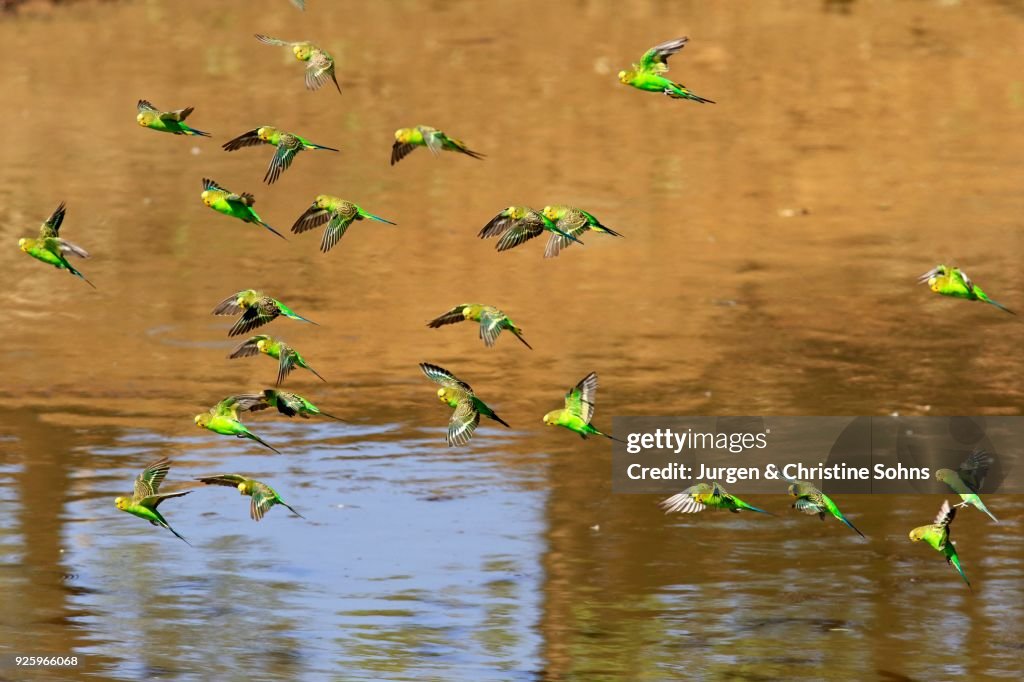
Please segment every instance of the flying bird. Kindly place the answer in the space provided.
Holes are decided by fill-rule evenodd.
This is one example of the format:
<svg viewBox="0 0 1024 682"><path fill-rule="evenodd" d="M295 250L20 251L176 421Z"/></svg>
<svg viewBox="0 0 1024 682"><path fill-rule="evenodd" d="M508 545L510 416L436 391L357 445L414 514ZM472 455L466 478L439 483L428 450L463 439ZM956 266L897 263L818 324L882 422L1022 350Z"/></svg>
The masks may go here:
<svg viewBox="0 0 1024 682"><path fill-rule="evenodd" d="M565 206L545 206L542 210L543 215L555 224L559 231L566 234L552 234L546 247L544 255L545 258L558 256L560 250L570 245L572 241L580 241L572 238L580 235L589 230L603 233L618 237L623 235L604 225L593 215L581 209Z"/></svg>
<svg viewBox="0 0 1024 682"><path fill-rule="evenodd" d="M631 69L620 71L618 77L621 83L646 91L661 92L672 98L692 100L701 103L714 103L714 101L697 96L680 83L673 82L663 75L669 71L668 59L682 49L688 41L687 36L664 42L648 50L643 56L639 64L633 64Z"/></svg>
<svg viewBox="0 0 1024 682"><path fill-rule="evenodd" d="M391 163L392 167L419 146L426 146L435 156L442 151L449 151L458 152L476 159L483 159L484 155L471 150L460 140L450 137L440 130L426 126L417 126L413 128L403 128L395 131L395 141L392 146Z"/></svg>
<svg viewBox="0 0 1024 682"><path fill-rule="evenodd" d="M252 207L255 202L254 196L249 193L236 194L229 191L220 186L212 179L204 178L203 183L204 190L201 195L202 202L210 208L220 213L242 220L243 222L259 224L284 240L285 237L268 224L264 222Z"/></svg>
<svg viewBox="0 0 1024 682"><path fill-rule="evenodd" d="M479 336L484 342L487 347L493 347L499 335L503 329L507 329L528 348L533 349L530 345L522 336L522 330L513 323L511 319L500 310L492 306L480 304L465 303L457 306L428 323L428 328L435 328L467 320L479 323Z"/></svg>
<svg viewBox="0 0 1024 682"><path fill-rule="evenodd" d="M354 203L333 196L321 194L317 196L313 203L296 221L290 230L294 233L302 233L328 223L323 236L320 249L325 253L335 246L353 222L365 219L392 225L396 223L367 212Z"/></svg>
<svg viewBox="0 0 1024 682"><path fill-rule="evenodd" d="M525 206L509 206L494 217L481 230L477 236L482 239L501 236L496 245L496 251L504 251L515 247L547 231L555 235L559 235L567 241L573 241L582 244L580 240L559 228L543 214Z"/></svg>
<svg viewBox="0 0 1024 682"><path fill-rule="evenodd" d="M231 328L228 335L234 336L249 332L256 328L266 324L283 315L289 318L316 325L318 324L297 314L281 302L254 289L247 289L236 293L220 302L211 313L215 315L234 315L242 313L242 317Z"/></svg>
<svg viewBox="0 0 1024 682"><path fill-rule="evenodd" d="M39 228L39 238L23 238L19 239L18 245L21 250L36 259L60 269L66 270L95 288L93 284L66 259L69 254L82 258L88 258L89 254L85 249L59 237L59 231L66 213L66 206L63 201Z"/></svg>
<svg viewBox="0 0 1024 682"><path fill-rule="evenodd" d="M789 482L788 491L795 499L792 507L804 513L811 515L817 515L823 521L827 512L833 516L859 535L865 537L843 514L831 498L810 483L787 479Z"/></svg>
<svg viewBox="0 0 1024 682"><path fill-rule="evenodd" d="M276 147L276 151L269 164L264 180L267 184L273 184L285 170L289 168L297 154L306 149L316 150L341 151L338 149L313 143L296 134L285 132L271 126L262 126L256 129L248 131L225 143L222 148L227 151L234 151L245 147L269 144Z"/></svg>
<svg viewBox="0 0 1024 682"><path fill-rule="evenodd" d="M677 494L670 497L660 503L666 514L674 512L685 513L697 513L707 508L714 509L726 510L736 513L745 510L766 514L774 516L774 514L753 506L728 493L716 480L711 483L702 482L694 485Z"/></svg>
<svg viewBox="0 0 1024 682"><path fill-rule="evenodd" d="M137 106L137 121L140 126L149 128L158 131L171 133L179 135L211 137L208 133L192 128L184 122L193 111L194 107L165 112L158 111L148 100L139 100Z"/></svg>
<svg viewBox="0 0 1024 682"><path fill-rule="evenodd" d="M427 377L442 387L437 392L438 398L454 410L449 425L446 438L449 447L462 445L468 442L479 424L481 414L510 428L510 425L503 420L485 403L477 397L470 386L445 369L429 363L420 363L420 368Z"/></svg>
<svg viewBox="0 0 1024 682"><path fill-rule="evenodd" d="M297 351L286 344L267 335L256 335L246 340L233 351L228 357L232 359L252 356L261 353L278 360L278 373L276 383L279 387L295 367L305 368L326 383L326 380L317 371L307 364L305 360Z"/></svg>
<svg viewBox="0 0 1024 682"><path fill-rule="evenodd" d="M260 34L255 34L256 39L265 44L290 47L296 59L308 63L305 73L305 84L307 89L313 91L320 88L330 79L335 85L340 95L341 90L335 75L335 61L329 53L313 43L307 41L293 42L285 41Z"/></svg>
<svg viewBox="0 0 1024 682"><path fill-rule="evenodd" d="M271 507L279 504L289 509L292 513L301 518L305 518L283 500L275 490L266 484L238 474L215 474L195 479L207 485L215 485L236 488L242 495L251 497L250 508L250 516L255 521L259 522Z"/></svg>
<svg viewBox="0 0 1024 682"><path fill-rule="evenodd" d="M937 470L935 474L937 480L947 484L955 493L959 494L962 500L956 507L971 505L988 515L994 521L998 524L998 519L989 511L978 493L982 487L985 477L993 459L988 453L980 449L974 451L959 467L957 471L945 468Z"/></svg>
<svg viewBox="0 0 1024 682"><path fill-rule="evenodd" d="M927 284L932 291L941 295L965 299L973 301L978 300L988 303L1010 314L1015 314L1012 310L993 300L970 279L967 274L958 268L941 264L920 276L918 280L919 284Z"/></svg>
<svg viewBox="0 0 1024 682"><path fill-rule="evenodd" d="M197 426L214 432L223 435L252 440L280 455L279 451L254 434L239 420L238 412L251 410L253 403L248 400L246 396L230 396L225 398L212 407L205 413L201 413L195 416L194 420Z"/></svg>
<svg viewBox="0 0 1024 682"><path fill-rule="evenodd" d="M129 497L122 496L116 497L114 501L116 508L148 521L153 525L165 528L171 532L177 537L191 546L189 542L170 526L157 508L163 500L187 495L190 491L183 491L160 493L158 489L169 471L170 459L162 458L146 467L138 476L135 481L133 494Z"/></svg>
<svg viewBox="0 0 1024 682"><path fill-rule="evenodd" d="M561 426L578 434L581 438L585 439L592 435L598 435L621 442L621 440L600 431L591 425L595 404L598 381L596 372L591 372L581 380L565 394L565 408L548 412L543 418L544 424L548 426Z"/></svg>
<svg viewBox="0 0 1024 682"><path fill-rule="evenodd" d="M304 419L308 419L312 416L322 416L339 421L345 421L340 418L322 411L314 404L302 396L297 394L273 389L265 389L262 393L239 395L239 399L245 401L250 411L256 411L272 407L276 408L278 412L290 418L297 415Z"/></svg>
<svg viewBox="0 0 1024 682"><path fill-rule="evenodd" d="M951 508L948 501L944 500L939 512L932 524L918 527L909 532L909 536L912 541L924 541L934 549L942 553L948 563L952 565L960 575L969 588L972 589L970 584L962 568L960 560L953 543L950 539L950 526L956 514L956 507Z"/></svg>

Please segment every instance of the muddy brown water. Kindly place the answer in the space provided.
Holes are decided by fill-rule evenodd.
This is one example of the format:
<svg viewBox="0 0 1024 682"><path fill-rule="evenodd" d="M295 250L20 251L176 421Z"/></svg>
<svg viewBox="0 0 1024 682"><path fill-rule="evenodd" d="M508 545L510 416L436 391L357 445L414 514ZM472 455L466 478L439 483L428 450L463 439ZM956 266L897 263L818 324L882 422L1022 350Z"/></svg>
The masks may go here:
<svg viewBox="0 0 1024 682"><path fill-rule="evenodd" d="M1021 239L1024 210L1024 10L1019 2L378 2L310 0L305 14L284 0L27 3L0 20L0 118L7 133L0 173L0 259L6 397L0 429L0 653L79 655L100 679L242 679L247 676L288 679L1017 679L1024 659L1024 501L1015 495L990 498L999 526L967 509L953 529L973 594L935 552L906 540L908 529L932 519L941 497L848 496L840 504L869 538L789 512L784 496L751 499L782 514L780 519L715 514L665 518L651 496L611 495L609 446L543 427L541 419L587 371L600 375L596 425L633 414L1021 414L1024 324L992 307L933 296L914 279L938 262L956 262L1001 303L1024 311ZM348 423L252 417L252 429L283 450L281 456L196 429L191 417L226 395L270 385L275 367L266 357L228 361L227 321L208 313L228 293L261 287L322 326L279 320L266 330L296 346L329 383L298 371L287 384ZM272 483L308 521L274 510L258 525L247 519L247 501L228 488L202 489L160 508L195 548L112 507L142 466L163 455L175 460L168 482L221 471L245 472ZM327 256L318 252L319 234L290 235L288 241L211 212L199 200L203 176L254 195L263 219L283 232L320 192L340 195L399 225L357 223ZM540 239L503 254L474 235L498 210L512 203L584 206L625 237L592 236L547 261ZM469 447L449 450L442 439L448 413L416 366L423 360L446 366L472 385L514 429L483 425ZM655 42L690 35L670 74L716 105L674 101L620 86L614 75ZM69 204L62 235L94 253L81 267L98 290L25 257L15 246L62 200ZM224 140L268 122L343 151L303 153L275 186L261 184L270 149L219 150ZM336 56L343 93L304 91L300 64L251 38L254 33L319 41ZM425 322L464 300L496 304L522 326L532 353L506 334L488 351L470 325L427 330ZM485 161L420 151L389 167L392 130L420 123L442 128L489 156ZM143 130L133 121L139 97L164 108L197 107L189 122L215 137L185 139ZM55 672L3 669L0 677L53 679Z"/></svg>

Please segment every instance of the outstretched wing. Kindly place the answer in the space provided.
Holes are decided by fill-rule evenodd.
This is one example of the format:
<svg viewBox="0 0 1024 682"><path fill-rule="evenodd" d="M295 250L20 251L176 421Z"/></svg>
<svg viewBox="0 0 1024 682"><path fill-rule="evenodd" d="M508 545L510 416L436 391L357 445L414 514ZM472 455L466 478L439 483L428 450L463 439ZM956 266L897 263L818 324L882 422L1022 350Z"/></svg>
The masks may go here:
<svg viewBox="0 0 1024 682"><path fill-rule="evenodd" d="M318 207L314 202L297 220L290 230L294 233L302 233L320 226L329 221L332 213L330 209Z"/></svg>
<svg viewBox="0 0 1024 682"><path fill-rule="evenodd" d="M269 486L258 481L252 481L252 487L250 509L250 516L255 521L260 521L268 510L277 502L277 496Z"/></svg>
<svg viewBox="0 0 1024 682"><path fill-rule="evenodd" d="M793 506L799 511L811 515L821 514L823 510L820 505L809 499L805 498L800 498L795 501Z"/></svg>
<svg viewBox="0 0 1024 682"><path fill-rule="evenodd" d="M479 328L479 335L487 347L493 347L498 337L502 330L502 323L507 319L505 315L499 311L491 309L486 309L480 313Z"/></svg>
<svg viewBox="0 0 1024 682"><path fill-rule="evenodd" d="M218 191L229 192L229 191L221 186L213 180L208 178L203 178L202 181L204 190L214 190Z"/></svg>
<svg viewBox="0 0 1024 682"><path fill-rule="evenodd" d="M994 460L992 456L982 449L976 449L971 454L960 466L958 470L958 474L963 482L974 492L978 493L983 485L989 469Z"/></svg>
<svg viewBox="0 0 1024 682"><path fill-rule="evenodd" d="M258 132L258 128L246 132L230 140L222 145L222 148L227 151L234 151L242 148L261 145L268 142L260 138Z"/></svg>
<svg viewBox="0 0 1024 682"><path fill-rule="evenodd" d="M294 43L274 38L261 34L255 34L255 38L262 43L271 45L280 46L289 46L294 44Z"/></svg>
<svg viewBox="0 0 1024 682"><path fill-rule="evenodd" d="M354 220L354 217L347 216L337 212L331 219L324 233L320 247L321 251L325 253L335 246L347 230Z"/></svg>
<svg viewBox="0 0 1024 682"><path fill-rule="evenodd" d="M598 382L596 372L591 372L566 393L565 400L565 409L571 414L580 418L587 423L591 421L594 409L594 404Z"/></svg>
<svg viewBox="0 0 1024 682"><path fill-rule="evenodd" d="M194 107L187 107L182 109L159 113L159 118L164 121L180 122L185 121L190 114L194 111Z"/></svg>
<svg viewBox="0 0 1024 682"><path fill-rule="evenodd" d="M140 113L144 112L155 113L159 115L161 112L152 105L149 101L145 100L139 100L137 103L137 111Z"/></svg>
<svg viewBox="0 0 1024 682"><path fill-rule="evenodd" d="M40 228L40 238L57 237L59 234L59 230L66 213L66 206L65 202L61 202L51 215L46 220Z"/></svg>
<svg viewBox="0 0 1024 682"><path fill-rule="evenodd" d="M319 48L314 48L313 52L308 65L305 71L305 85L307 89L313 91L317 90L321 87L329 80L334 83L340 94L341 90L335 75L335 67L333 58Z"/></svg>
<svg viewBox="0 0 1024 682"><path fill-rule="evenodd" d="M543 218L531 210L524 218L512 222L496 245L496 251L504 251L515 247L542 234L544 230Z"/></svg>
<svg viewBox="0 0 1024 682"><path fill-rule="evenodd" d="M260 351L257 345L259 341L272 341L271 337L267 335L256 335L248 339L238 346L228 357L233 359L258 355Z"/></svg>
<svg viewBox="0 0 1024 682"><path fill-rule="evenodd" d="M464 309L471 304L461 304L451 309L428 323L428 328L438 328L442 326L461 322L466 319L463 313Z"/></svg>
<svg viewBox="0 0 1024 682"><path fill-rule="evenodd" d="M88 258L89 254L85 249L71 242L59 238L55 238L59 245L61 252L67 255L73 255L82 258Z"/></svg>
<svg viewBox="0 0 1024 682"><path fill-rule="evenodd" d="M470 395L474 394L472 388L466 383L460 380L447 370L439 366L428 363L420 363L420 368L426 376L436 383L444 387L463 391Z"/></svg>
<svg viewBox="0 0 1024 682"><path fill-rule="evenodd" d="M950 506L947 500L944 501L933 523L936 525L946 527L952 522L956 514L956 508Z"/></svg>
<svg viewBox="0 0 1024 682"><path fill-rule="evenodd" d="M246 477L236 474L218 474L201 477L197 477L197 480L205 484L232 487L236 487L241 483L247 480Z"/></svg>
<svg viewBox="0 0 1024 682"><path fill-rule="evenodd" d="M688 37L682 37L664 42L649 49L643 56L641 60L640 65L643 70L658 74L667 72L669 69L667 62L670 57L681 50L685 46L688 41Z"/></svg>
<svg viewBox="0 0 1024 682"><path fill-rule="evenodd" d="M236 410L244 412L254 412L269 408L270 404L266 395L266 390L262 393L256 394L240 394L233 397L236 403Z"/></svg>
<svg viewBox="0 0 1024 682"><path fill-rule="evenodd" d="M705 509L706 505L699 501L698 495L705 492L701 486L701 484L697 484L660 502L659 506L664 509L666 514L675 512L682 513L695 513Z"/></svg>
<svg viewBox="0 0 1024 682"><path fill-rule="evenodd" d="M454 410L450 420L446 438L449 446L461 446L470 440L480 421L480 415L469 397L464 397Z"/></svg>
<svg viewBox="0 0 1024 682"><path fill-rule="evenodd" d="M443 149L444 140L445 136L443 132L434 128L425 126L417 126L417 129L421 134L426 146L431 152L435 156L440 153Z"/></svg>
<svg viewBox="0 0 1024 682"><path fill-rule="evenodd" d="M277 305L260 302L244 310L242 316L236 322L229 331L229 336L236 336L250 331L272 321L281 313Z"/></svg>
<svg viewBox="0 0 1024 682"><path fill-rule="evenodd" d="M238 292L221 301L213 310L211 314L218 315L234 315L243 311L244 309L238 302L239 297L245 292Z"/></svg>
<svg viewBox="0 0 1024 682"><path fill-rule="evenodd" d="M289 168L298 152L302 150L302 143L292 135L282 134L278 143L276 151L270 162L264 181L271 184L278 180L281 174Z"/></svg>
<svg viewBox="0 0 1024 682"><path fill-rule="evenodd" d="M135 482L134 489L134 499L133 501L137 503L146 498L157 494L159 487L169 471L170 464L170 460L165 457L147 466L138 476Z"/></svg>
<svg viewBox="0 0 1024 682"><path fill-rule="evenodd" d="M415 149L415 145L401 142L397 140L393 143L391 157L391 164L392 166L404 158Z"/></svg>

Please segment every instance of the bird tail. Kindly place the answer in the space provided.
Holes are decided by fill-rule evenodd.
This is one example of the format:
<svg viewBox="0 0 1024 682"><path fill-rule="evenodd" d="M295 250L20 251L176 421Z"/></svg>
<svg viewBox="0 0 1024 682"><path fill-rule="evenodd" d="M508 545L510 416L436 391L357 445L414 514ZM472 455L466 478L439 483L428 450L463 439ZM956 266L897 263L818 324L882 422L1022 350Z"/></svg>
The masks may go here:
<svg viewBox="0 0 1024 682"><path fill-rule="evenodd" d="M326 150L331 151L340 152L340 149L334 148L328 146L315 144L310 142L307 146L311 149Z"/></svg>
<svg viewBox="0 0 1024 682"><path fill-rule="evenodd" d="M533 350L532 346L521 336L521 330L514 328L510 330L516 338L520 340L525 346L531 350Z"/></svg>
<svg viewBox="0 0 1024 682"><path fill-rule="evenodd" d="M287 238L272 227L268 224L264 222L260 219L257 219L257 222L262 226L281 238L287 240Z"/></svg>
<svg viewBox="0 0 1024 682"><path fill-rule="evenodd" d="M299 517L305 519L305 517L298 512L292 507L286 503L280 500L278 500L279 503L290 510L294 514Z"/></svg>
<svg viewBox="0 0 1024 682"><path fill-rule="evenodd" d="M843 515L839 514L837 518L848 527L859 534L861 537L866 539L866 536L858 529Z"/></svg>
<svg viewBox="0 0 1024 682"><path fill-rule="evenodd" d="M616 442L625 443L626 443L626 441L603 432L597 431L598 434Z"/></svg>
<svg viewBox="0 0 1024 682"><path fill-rule="evenodd" d="M988 515L994 522L999 523L998 519L991 513L980 499L979 499L976 505L979 509Z"/></svg>
<svg viewBox="0 0 1024 682"><path fill-rule="evenodd" d="M307 364L305 367L308 370L318 377L319 379L325 383L328 383L326 379L320 375L317 371Z"/></svg>
<svg viewBox="0 0 1024 682"><path fill-rule="evenodd" d="M189 136L195 136L212 137L209 133L196 129L189 127L183 127L185 134Z"/></svg>
<svg viewBox="0 0 1024 682"><path fill-rule="evenodd" d="M322 416L342 422L346 422L346 420L325 412L321 411L317 412L318 415Z"/></svg>
<svg viewBox="0 0 1024 682"><path fill-rule="evenodd" d="M360 210L359 213L362 217L372 220L392 225L396 225L398 224L391 221L364 211Z"/></svg>
<svg viewBox="0 0 1024 682"><path fill-rule="evenodd" d="M177 537L183 541L188 545L192 547L191 543L190 543L182 536L176 531L168 524L164 522L163 526L171 532Z"/></svg>
<svg viewBox="0 0 1024 682"><path fill-rule="evenodd" d="M254 441L260 444L278 454L282 454L281 452L261 439L261 438L252 433L247 431L242 437L244 437Z"/></svg>
<svg viewBox="0 0 1024 682"><path fill-rule="evenodd" d="M559 228L555 227L554 229L558 234L567 239L580 244L583 245L583 242L574 236L564 231Z"/></svg>
<svg viewBox="0 0 1024 682"><path fill-rule="evenodd" d="M600 225L597 231L603 232L612 236L622 237L623 235L604 225Z"/></svg>
<svg viewBox="0 0 1024 682"><path fill-rule="evenodd" d="M947 557L948 562L954 567L967 585L970 590L974 591L962 568L960 562L958 555L954 552Z"/></svg>
<svg viewBox="0 0 1024 682"><path fill-rule="evenodd" d="M772 513L749 504L740 500L736 499L737 505L740 509L742 509L774 516L777 516Z"/></svg>
<svg viewBox="0 0 1024 682"><path fill-rule="evenodd" d="M459 152L469 156L475 159L479 159L481 160L485 158L485 155L471 150L467 147L459 143L456 148L457 148Z"/></svg>
<svg viewBox="0 0 1024 682"><path fill-rule="evenodd" d="M505 426L508 428L511 428L510 424L501 419L495 412L491 411L487 416Z"/></svg>
<svg viewBox="0 0 1024 682"><path fill-rule="evenodd" d="M95 285L83 275L83 274L68 263L64 263L70 273L80 278L85 282L95 289Z"/></svg>
<svg viewBox="0 0 1024 682"><path fill-rule="evenodd" d="M987 298L984 301L1010 314L1016 315L1016 313L1003 305L991 299Z"/></svg>
<svg viewBox="0 0 1024 682"><path fill-rule="evenodd" d="M287 317L312 324L316 326L320 326L319 324L313 321L303 317L297 314L292 311L289 311L285 313Z"/></svg>
<svg viewBox="0 0 1024 682"><path fill-rule="evenodd" d="M674 82L675 88L672 90L666 89L665 92L669 97L676 99L686 99L698 102L699 103L715 103L714 101L701 97L690 91L680 84Z"/></svg>

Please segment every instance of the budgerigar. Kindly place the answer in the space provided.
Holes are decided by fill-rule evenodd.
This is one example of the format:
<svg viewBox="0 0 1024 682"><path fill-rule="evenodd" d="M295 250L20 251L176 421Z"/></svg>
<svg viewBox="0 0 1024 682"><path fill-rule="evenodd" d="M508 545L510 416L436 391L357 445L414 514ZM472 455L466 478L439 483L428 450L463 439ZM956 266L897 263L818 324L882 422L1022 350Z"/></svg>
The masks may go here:
<svg viewBox="0 0 1024 682"><path fill-rule="evenodd" d="M682 37L664 42L648 50L643 56L639 64L633 64L631 69L620 71L618 77L621 83L646 91L661 92L672 98L692 100L701 103L714 103L713 101L698 96L690 91L683 85L670 80L663 75L669 71L668 62L669 57L680 51L688 41L688 37Z"/></svg>
<svg viewBox="0 0 1024 682"><path fill-rule="evenodd" d="M828 512L859 535L865 537L844 515L830 497L810 483L787 479L789 482L788 491L795 499L792 507L806 514L817 515L822 521Z"/></svg>
<svg viewBox="0 0 1024 682"><path fill-rule="evenodd" d="M322 194L317 196L313 203L297 220L290 230L294 233L302 233L328 223L322 239L320 249L324 254L334 247L353 222L366 219L391 225L396 225L396 223L367 212L354 203L329 195Z"/></svg>
<svg viewBox="0 0 1024 682"><path fill-rule="evenodd" d="M255 202L254 196L249 193L236 194L229 191L220 186L212 179L204 178L201 198L204 204L215 211L242 220L243 222L259 224L284 240L285 237L261 219L252 207Z"/></svg>
<svg viewBox="0 0 1024 682"><path fill-rule="evenodd" d="M457 306L428 323L428 327L435 328L467 320L479 322L479 336L484 342L487 347L493 347L499 335L503 329L507 329L527 347L533 349L522 336L522 330L513 323L511 319L500 310L492 306L472 303L465 303Z"/></svg>
<svg viewBox="0 0 1024 682"><path fill-rule="evenodd" d="M82 279L91 286L95 287L87 278L70 264L65 256L70 255L88 259L89 255L85 249L59 237L59 231L66 213L66 205L62 202L39 228L39 238L20 238L18 244L20 249L36 259L60 269L66 270L70 273Z"/></svg>
<svg viewBox="0 0 1024 682"><path fill-rule="evenodd" d="M251 497L250 510L250 516L255 521L260 521L269 509L275 505L279 504L289 509L292 513L301 518L305 518L298 512L284 501L275 490L266 484L238 474L215 474L196 478L196 480L208 485L215 485L236 488L243 495Z"/></svg>
<svg viewBox="0 0 1024 682"><path fill-rule="evenodd" d="M543 215L555 224L559 230L567 234L552 234L546 247L544 254L545 258L558 256L560 250L568 246L574 241L570 237L577 237L590 230L620 237L621 234L604 225L593 215L581 209L565 206L545 206L542 210Z"/></svg>
<svg viewBox="0 0 1024 682"><path fill-rule="evenodd" d="M243 334L272 321L281 315L297 320L316 325L318 324L297 314L281 302L254 289L247 289L236 293L220 302L211 313L215 315L236 315L242 312L242 316L233 326L227 335L232 336Z"/></svg>
<svg viewBox="0 0 1024 682"><path fill-rule="evenodd" d="M491 219L477 235L481 239L501 236L496 245L496 251L504 251L515 247L547 231L560 236L569 241L573 241L582 244L583 242L559 228L543 214L525 206L509 206Z"/></svg>
<svg viewBox="0 0 1024 682"><path fill-rule="evenodd" d="M236 348L228 357L232 359L252 356L262 353L278 360L278 371L276 385L280 386L295 367L305 368L326 383L326 381L316 370L312 368L298 352L283 342L266 335L257 335L248 339Z"/></svg>
<svg viewBox="0 0 1024 682"><path fill-rule="evenodd" d="M340 95L341 89L335 75L335 62L333 58L327 51L308 41L290 42L260 34L255 34L256 39L265 44L290 47L296 59L308 63L305 73L305 85L308 90L317 90L330 79L335 85Z"/></svg>
<svg viewBox="0 0 1024 682"><path fill-rule="evenodd" d="M912 541L924 541L934 549L942 553L946 559L957 571L971 590L971 585L962 568L960 560L953 543L950 538L950 526L956 514L956 508L950 506L945 499L933 524L918 527L909 532L909 536Z"/></svg>
<svg viewBox="0 0 1024 682"><path fill-rule="evenodd" d="M183 121L194 111L193 106L178 110L163 112L158 110L149 102L145 100L139 100L137 104L137 121L140 126L149 128L158 131L172 133L178 135L211 137L208 133L192 128Z"/></svg>
<svg viewBox="0 0 1024 682"><path fill-rule="evenodd" d="M394 165L419 146L426 146L435 156L442 151L449 151L458 152L476 159L483 159L484 155L471 150L460 140L448 136L444 132L434 128L420 125L412 128L403 128L396 131L391 156L391 165Z"/></svg>
<svg viewBox="0 0 1024 682"><path fill-rule="evenodd" d="M971 505L988 515L992 520L998 523L998 519L989 511L978 493L983 485L984 479L993 460L989 454L982 450L976 450L959 466L958 471L944 468L937 470L935 474L937 480L947 484L955 493L959 494L962 500L957 506L961 507Z"/></svg>
<svg viewBox="0 0 1024 682"><path fill-rule="evenodd" d="M116 508L148 521L153 525L165 528L187 544L191 544L169 525L157 508L161 502L167 499L180 497L188 494L192 491L181 491L160 493L158 489L169 471L170 459L162 458L146 467L135 480L134 489L131 497L118 496L114 501Z"/></svg>
<svg viewBox="0 0 1024 682"><path fill-rule="evenodd" d="M420 368L427 377L442 387L437 392L439 399L454 409L448 428L446 439L449 447L468 443L479 423L481 414L510 428L510 425L503 420L485 403L477 397L470 386L445 369L429 363L421 363Z"/></svg>
<svg viewBox="0 0 1024 682"><path fill-rule="evenodd" d="M321 416L340 421L345 421L340 418L322 411L314 404L302 396L297 394L273 389L266 389L260 394L249 394L237 396L240 400L245 401L249 411L256 411L272 407L276 408L278 412L288 417L293 417L297 415L304 419L308 419L312 416Z"/></svg>
<svg viewBox="0 0 1024 682"><path fill-rule="evenodd" d="M941 295L988 303L1011 314L1016 314L1003 305L993 300L970 279L967 274L958 268L941 264L919 277L918 282L922 284L927 284L932 291Z"/></svg>
<svg viewBox="0 0 1024 682"><path fill-rule="evenodd" d="M548 412L543 418L544 424L550 426L561 426L576 433L585 439L591 435L599 435L613 440L622 441L597 429L590 424L594 411L598 381L596 372L591 372L581 380L565 394L565 408Z"/></svg>
<svg viewBox="0 0 1024 682"><path fill-rule="evenodd" d="M730 494L717 481L709 483L702 482L689 487L683 491L664 500L659 505L668 513L677 512L684 513L696 513L706 508L726 510L736 513L744 510L773 515L769 512L753 506Z"/></svg>
<svg viewBox="0 0 1024 682"><path fill-rule="evenodd" d="M280 455L279 451L251 432L239 419L238 411L251 411L253 404L244 394L226 397L208 410L195 416L194 420L197 426L214 432L223 435L252 440Z"/></svg>
<svg viewBox="0 0 1024 682"><path fill-rule="evenodd" d="M222 147L227 151L234 151L245 147L269 144L276 147L276 151L269 164L264 180L268 184L273 184L290 165L298 153L306 149L316 150L341 151L338 149L313 143L296 134L285 132L271 126L263 126L247 132L225 143Z"/></svg>

